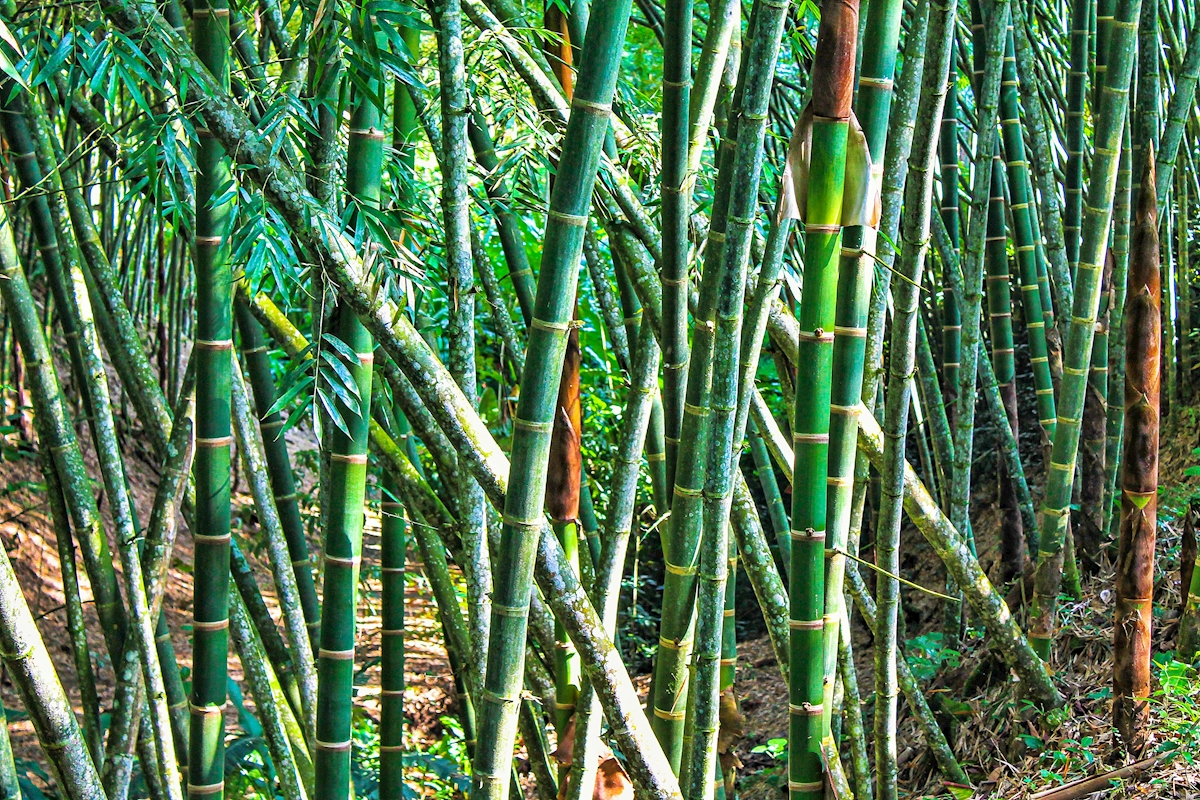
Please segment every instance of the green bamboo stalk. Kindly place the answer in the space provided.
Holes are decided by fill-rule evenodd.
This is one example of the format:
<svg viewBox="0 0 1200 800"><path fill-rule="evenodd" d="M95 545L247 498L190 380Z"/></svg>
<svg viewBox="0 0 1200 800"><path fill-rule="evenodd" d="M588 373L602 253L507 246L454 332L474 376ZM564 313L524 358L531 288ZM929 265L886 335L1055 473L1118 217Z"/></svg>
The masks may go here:
<svg viewBox="0 0 1200 800"><path fill-rule="evenodd" d="M779 559L786 573L790 568L791 539L786 507L784 505L769 452L762 436L752 422L747 432L756 475L765 499L771 526L779 552Z"/></svg>
<svg viewBox="0 0 1200 800"><path fill-rule="evenodd" d="M826 726L824 675L825 560L835 316L838 291L838 260L842 234L843 189L847 176L847 140L850 123L859 3L824 3L813 71L811 162L805 214L804 285L798 317L800 329L797 370L815 381L811 392L796 391L793 435L795 454L791 524L792 553L789 594L790 609L789 756L789 798L798 800L823 796L824 786L821 743Z"/></svg>
<svg viewBox="0 0 1200 800"><path fill-rule="evenodd" d="M992 174L985 253L987 310L989 321L992 365L1005 416L1015 437L1018 427L1017 393L1015 379L1015 354L1012 324L1011 280L1007 252L1007 235L1005 223L1005 174L1002 160L996 154L991 163ZM1003 460L999 464L998 477L1000 488L1002 581L1006 583L1021 575L1026 557L1024 534L1012 476Z"/></svg>
<svg viewBox="0 0 1200 800"><path fill-rule="evenodd" d="M929 200L931 196L937 131L942 115L952 40L952 26L943 27L945 19L931 17L926 53L927 60L909 162L909 172L901 230L902 244L897 273L903 279L893 286L894 307L890 352L890 368L884 426L886 439L881 475L882 502L875 538L876 561L881 571L877 581L879 611L876 620L875 681L877 701L874 723L876 776L875 796L882 799L896 797L897 752L896 747L897 700L897 638L899 607L899 581L889 575L899 575L900 526L904 484L905 444L911 398L911 375L915 369L916 335L924 264L929 240ZM1004 15L1007 5L996 6L997 17ZM972 393L960 390L960 397L972 397Z"/></svg>
<svg viewBox="0 0 1200 800"><path fill-rule="evenodd" d="M494 591L487 673L479 707L480 734L474 763L473 794L503 800L507 797L509 767L515 736L517 703L513 703L520 691L534 542L542 525L541 509L546 481L545 466L567 331L570 323L586 220L618 68L617 57L624 39L629 13L629 0L604 0L593 7L579 67L578 82L553 189L521 396L517 411L512 451L514 462L509 477L512 487L504 502L504 519Z"/></svg>
<svg viewBox="0 0 1200 800"><path fill-rule="evenodd" d="M381 800L402 800L403 776L404 691L406 687L405 658L405 591L407 554L410 521L406 507L400 500L398 486L390 471L386 471L381 493L381 575L382 589L381 632L380 786ZM395 432L403 447L413 444L407 418L397 410L394 414L396 423Z"/></svg>
<svg viewBox="0 0 1200 800"><path fill-rule="evenodd" d="M1067 162L1065 168L1065 202L1063 226L1067 258L1073 276L1078 265L1083 208L1083 184L1085 129L1085 98L1088 92L1089 20L1097 0L1071 0L1070 59L1067 88L1066 131Z"/></svg>
<svg viewBox="0 0 1200 800"><path fill-rule="evenodd" d="M468 119L468 135L477 163L487 174L484 183L492 214L495 218L505 260L509 266L508 274L526 325L531 321L535 289L535 281L524 246L519 221L511 206L511 196L509 188L497 172L500 164L486 119L476 111ZM408 98L409 93L405 91L403 95ZM398 89L397 98L402 94ZM410 98L408 106L413 105Z"/></svg>
<svg viewBox="0 0 1200 800"><path fill-rule="evenodd" d="M320 607L312 574L312 568L286 441L280 434L284 421L280 412L258 416L258 425L261 435L271 489L290 556L291 565L310 642L315 642L320 625ZM268 411L275 405L276 391L267 348L263 338L261 325L255 320L246 302L239 299L235 306L236 321L241 338L241 350L254 399L254 408Z"/></svg>
<svg viewBox="0 0 1200 800"><path fill-rule="evenodd" d="M956 252L960 244L959 169L957 66L957 42L952 40L950 61L939 143L941 166L941 198L939 210L943 222L950 235L951 242ZM943 382L949 421L953 428L957 407L958 372L961 355L961 315L953 292L947 284L943 286L943 321L941 333Z"/></svg>
<svg viewBox="0 0 1200 800"><path fill-rule="evenodd" d="M1039 249L1038 268L1043 311L1050 325L1050 315L1060 319L1068 319L1073 291L1073 281L1066 247L1063 216L1058 191L1060 183L1055 172L1047 121L1048 113L1037 84L1032 80L1018 82L1028 137L1030 165L1035 176L1040 203L1041 216L1034 215L1034 221L1045 234L1045 246ZM1015 52L1018 75L1037 75L1035 53L1026 24L1015 26ZM1050 275L1043 277L1043 272L1052 274L1055 292L1050 297ZM1055 374L1054 361L1050 370ZM1050 327L1045 330L1050 336Z"/></svg>
<svg viewBox="0 0 1200 800"><path fill-rule="evenodd" d="M221 800L224 792L223 721L227 677L230 514L230 428L232 324L231 301L232 279L228 233L232 199L214 203L232 180L230 161L221 145L207 128L197 125L195 233L196 304L195 357L197 361L196 450L193 472L196 487L193 650L188 796L194 799ZM229 87L228 10L226 0L199 0L193 10L193 40L196 53L221 88Z"/></svg>
<svg viewBox="0 0 1200 800"><path fill-rule="evenodd" d="M1033 371L1039 422L1046 442L1052 441L1056 422L1054 389L1050 373L1037 254L1040 237L1023 127L1019 111L1020 84L1016 61L1014 28L1010 22L1006 37L1001 94L1001 127L1013 225L1013 237L1018 266L1021 304L1029 345L1029 353ZM1015 430L1015 416L1012 421Z"/></svg>
<svg viewBox="0 0 1200 800"><path fill-rule="evenodd" d="M1048 660L1054 631L1057 599L1061 581L1062 547L1067 524L1086 381L1086 374L1100 301L1104 255L1108 240L1132 67L1132 47L1141 0L1120 0L1114 21L1110 64L1100 96L1100 111L1096 121L1095 147L1074 300L1064 355L1064 372L1058 420L1043 509L1035 593L1029 635L1039 656Z"/></svg>
<svg viewBox="0 0 1200 800"><path fill-rule="evenodd" d="M1183 139L1186 122L1192 115L1193 103L1200 74L1200 19L1194 19L1188 34L1188 47L1174 80L1174 91L1166 110L1164 127L1161 140L1163 146L1157 151L1156 176L1157 200L1160 208L1165 208L1168 189L1172 185L1173 175L1180 143Z"/></svg>
<svg viewBox="0 0 1200 800"><path fill-rule="evenodd" d="M867 315L873 277L877 230L870 225L852 224L843 230L837 280L832 351L827 496L829 546L825 556L823 632L823 688L825 709L822 737L832 743L832 708L838 666L840 619L844 614L843 587L844 556L850 521L858 420L847 411L856 405L861 394L865 354ZM870 164L870 203L874 200L882 181L883 160L880 156L886 145L903 5L899 0L889 0L868 5L863 37L873 45L863 51L854 111L861 127ZM907 45L911 52L924 44L925 25L917 23ZM928 2L918 3L917 17L927 22Z"/></svg>
<svg viewBox="0 0 1200 800"><path fill-rule="evenodd" d="M674 486L676 465L688 378L686 371L690 353L688 343L688 314L691 192L694 170L689 170L689 109L692 85L692 0L666 0L664 8L663 78L661 158L662 202L661 228L663 255L661 262L663 301L664 415L667 483Z"/></svg>
<svg viewBox="0 0 1200 800"><path fill-rule="evenodd" d="M1130 125L1127 119L1125 129L1114 204L1114 232L1111 252L1114 260L1112 284L1113 288L1112 318L1110 327L1124 334L1124 308L1126 300L1131 220L1132 176L1132 154ZM1123 440L1124 404L1109 402L1106 422L1105 487L1101 526L1106 535L1114 538L1119 524L1119 514L1114 515L1118 470ZM1109 354L1109 379L1116 385L1123 385L1125 373L1125 348L1124 335L1118 335L1111 340Z"/></svg>

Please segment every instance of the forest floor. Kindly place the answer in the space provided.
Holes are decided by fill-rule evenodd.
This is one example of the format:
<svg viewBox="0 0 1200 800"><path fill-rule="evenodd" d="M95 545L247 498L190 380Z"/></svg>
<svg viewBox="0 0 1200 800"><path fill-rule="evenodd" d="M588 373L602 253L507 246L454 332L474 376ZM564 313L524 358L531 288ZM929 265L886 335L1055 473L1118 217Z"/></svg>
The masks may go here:
<svg viewBox="0 0 1200 800"><path fill-rule="evenodd" d="M1071 711L1068 720L1050 734L1041 729L1014 692L1015 684L976 635L965 643L961 653L942 650L937 636L943 611L941 600L905 590L907 636L930 683L927 696L937 699L954 750L983 797L1023 798L1077 779L1106 772L1125 764L1110 725L1112 563L1100 575L1085 582L1083 596L1068 607L1053 666ZM0 538L22 582L29 604L72 701L79 707L71 656L64 634L65 614L56 540L46 509L36 460L26 457L0 462ZM746 800L775 800L785 795L787 692L767 638L740 642L736 691L745 719L745 736L735 749L743 764L739 772L739 795ZM454 688L434 608L417 563L411 563L407 597L405 705L411 721L409 740L415 750L453 755ZM1200 766L1192 760L1200 740L1200 683L1167 661L1155 667L1154 732L1151 752L1164 758L1107 797L1200 797ZM1184 476L1184 468L1200 462L1194 454L1200 425L1189 418L1164 436L1154 652L1173 649L1179 609L1178 562L1181 510L1197 481ZM379 574L365 566L359 617L358 720L368 735L379 715ZM171 564L165 604L180 667L190 666L191 542L186 534L179 537ZM907 797L949 797L912 719L901 710L900 781ZM12 685L5 676L0 689L19 766L37 786L46 786L38 744ZM944 579L935 558L914 528L905 527L904 573L912 581L939 590ZM128 460L135 504L145 521L157 481L157 468L145 447L132 435ZM995 565L999 519L993 491L979 487L973 517L985 569ZM257 525L243 480L235 488L235 534L262 577L270 574L257 542ZM111 704L113 675L94 616L86 576L80 575L102 705ZM869 737L873 674L869 634L857 623L854 644ZM364 537L364 565L378 564L379 516L372 513ZM300 465L311 462L316 443L303 431L293 430L288 437ZM243 737L235 702L227 707L227 731ZM264 580L259 585L269 607L278 612L272 585ZM241 678L241 666L231 651L230 678ZM635 681L644 692L649 680L643 675ZM253 712L253 699L247 696L244 709ZM85 436L85 458L93 459ZM311 490L311 477L301 484Z"/></svg>

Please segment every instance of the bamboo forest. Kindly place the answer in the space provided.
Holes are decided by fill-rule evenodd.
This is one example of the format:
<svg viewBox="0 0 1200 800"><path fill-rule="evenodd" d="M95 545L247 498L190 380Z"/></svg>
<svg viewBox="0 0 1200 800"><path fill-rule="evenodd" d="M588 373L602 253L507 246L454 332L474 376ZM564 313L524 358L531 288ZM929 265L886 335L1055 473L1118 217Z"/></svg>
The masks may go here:
<svg viewBox="0 0 1200 800"><path fill-rule="evenodd" d="M1200 798L1200 6L1189 0L0 0L0 800L810 800Z"/></svg>

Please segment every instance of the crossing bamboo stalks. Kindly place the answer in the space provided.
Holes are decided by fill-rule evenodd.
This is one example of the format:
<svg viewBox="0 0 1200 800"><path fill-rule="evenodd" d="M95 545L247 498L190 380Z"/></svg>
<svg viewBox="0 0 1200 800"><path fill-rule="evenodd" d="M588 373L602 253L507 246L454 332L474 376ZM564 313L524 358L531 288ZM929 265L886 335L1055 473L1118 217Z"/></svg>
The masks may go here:
<svg viewBox="0 0 1200 800"><path fill-rule="evenodd" d="M732 176L736 163L737 137L736 122L730 126L719 150L719 169L699 294L693 313L694 321L683 414L668 528L663 539L665 570L662 610L653 684L654 730L677 775L683 760L683 740L687 693L687 667L693 643L694 602L702 520L702 498L709 440L713 351L717 292L723 260ZM658 327L660 339L664 338L661 320L662 299L658 295Z"/></svg>
<svg viewBox="0 0 1200 800"><path fill-rule="evenodd" d="M258 419L271 489L288 549L305 624L312 642L316 641L320 623L320 607L312 574L312 567L298 502L296 488L286 441L280 433L285 422L279 412L268 414L260 413L272 409L277 398L267 347L263 338L261 326L254 318L246 302L240 301L235 305L236 319L241 340L241 350L254 399L254 407L260 411Z"/></svg>
<svg viewBox="0 0 1200 800"><path fill-rule="evenodd" d="M1127 751L1136 756L1144 751L1149 733L1150 663L1155 544L1157 516L1161 331L1158 219L1156 197L1148 188L1154 185L1154 145L1147 144L1141 184L1148 190L1140 192L1133 223L1125 323L1126 352L1124 452L1122 475L1121 521L1116 577L1116 623L1114 627L1113 718Z"/></svg>
<svg viewBox="0 0 1200 800"><path fill-rule="evenodd" d="M825 560L833 350L844 195L859 7L857 0L824 2L813 74L811 161L805 213L805 244L804 287L798 318L800 329L797 369L814 379L813 392L796 392L794 433L795 461L791 523L792 559L790 572L789 795L792 800L821 797L824 790L821 744L824 727L824 646Z"/></svg>
<svg viewBox="0 0 1200 800"><path fill-rule="evenodd" d="M1096 143L1085 213L1080 261L1077 269L1074 303L1064 353L1064 374L1060 398L1059 417L1048 475L1040 535L1038 565L1029 637L1041 658L1048 659L1055 626L1057 600L1061 581L1063 540L1068 521L1088 365L1101 293L1104 254L1108 241L1126 110L1140 0L1119 0L1113 27L1111 58L1102 90L1094 138Z"/></svg>
<svg viewBox="0 0 1200 800"><path fill-rule="evenodd" d="M70 704L24 597L20 584L6 552L0 554L0 650L10 678L20 694L24 708L32 723L57 785L69 800L103 800L106 796ZM0 219L0 267L7 283L14 280L23 281L7 217Z"/></svg>
<svg viewBox="0 0 1200 800"><path fill-rule="evenodd" d="M279 511L271 491L268 466L263 442L253 420L248 392L239 366L234 362L232 369L232 391L233 423L244 472L259 515L260 525L264 533L276 595L280 600L284 625L290 644L290 654L295 670L301 704L300 713L308 741L314 740L313 723L316 707L317 675L301 601L301 597Z"/></svg>

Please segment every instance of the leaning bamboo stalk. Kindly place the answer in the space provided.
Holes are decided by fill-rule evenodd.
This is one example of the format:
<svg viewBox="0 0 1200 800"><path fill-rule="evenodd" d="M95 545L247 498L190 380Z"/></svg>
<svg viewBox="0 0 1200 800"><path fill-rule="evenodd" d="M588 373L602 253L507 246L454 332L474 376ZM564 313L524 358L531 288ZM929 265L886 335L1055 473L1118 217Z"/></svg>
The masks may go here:
<svg viewBox="0 0 1200 800"><path fill-rule="evenodd" d="M894 309L890 350L890 366L885 409L885 449L881 475L882 501L876 533L876 561L881 571L877 585L879 612L876 618L875 679L877 701L874 725L876 775L875 796L884 800L896 798L897 751L896 746L897 699L897 641L899 605L899 581L888 576L899 574L900 527L904 484L905 447L916 353L916 337L922 280L929 239L929 222L938 128L942 116L953 31L940 16L931 18L927 37L926 64L911 148L901 230L903 242L897 272L903 279L893 286Z"/></svg>
<svg viewBox="0 0 1200 800"><path fill-rule="evenodd" d="M1166 109L1165 124L1157 157L1156 172L1157 201L1160 208L1165 208L1168 191L1171 185L1179 147L1184 135L1186 125L1193 113L1193 103L1200 74L1200 20L1195 20L1188 36L1188 48L1174 81L1174 92Z"/></svg>
<svg viewBox="0 0 1200 800"><path fill-rule="evenodd" d="M6 553L0 553L0 648L12 679L19 691L59 785L71 800L102 800L106 796L84 738L26 602L19 582ZM53 402L61 404L54 381L48 386L39 385L37 371L49 372L48 377L53 381L50 353L41 334L40 320L18 256L6 212L0 208L0 289L9 318L22 324L14 326L33 377L34 399L48 388L54 388ZM54 421L40 413L35 415L40 433L51 434ZM43 448L50 448L53 439L48 435L41 439ZM67 474L69 479L78 479L77 475Z"/></svg>
<svg viewBox="0 0 1200 800"><path fill-rule="evenodd" d="M516 416L510 491L504 499L504 520L494 590L487 673L480 701L480 728L472 787L479 796L504 800L509 790L508 776L516 729L516 696L520 693L534 541L544 524L541 512L546 481L545 465L567 330L570 324L586 222L618 69L616 55L624 41L629 12L629 0L612 0L594 5L580 61L576 92L554 184L521 395Z"/></svg>
<svg viewBox="0 0 1200 800"><path fill-rule="evenodd" d="M947 780L960 784L970 785L970 780L958 762L926 699L923 688L912 672L907 658L901 647L897 662L898 684L926 742L933 754L939 769ZM856 565L847 568L848 591L857 604L867 629L874 635L878 629L878 609Z"/></svg>
<svg viewBox="0 0 1200 800"><path fill-rule="evenodd" d="M1161 372L1161 294L1159 264L1158 212L1155 194L1148 190L1140 192L1133 224L1125 321L1126 356L1124 450L1122 473L1121 525L1117 560L1113 682L1113 720L1129 753L1139 756L1145 748L1149 732L1150 664L1158 485L1159 403ZM1147 143L1141 183L1147 188L1154 185L1154 146Z"/></svg>
<svg viewBox="0 0 1200 800"><path fill-rule="evenodd" d="M282 524L269 481L269 469L258 427L254 423L247 388L238 363L235 359L232 364L232 392L233 424L245 475L258 512L259 522L264 534L273 580L290 646L290 652L299 690L306 739L315 740L316 670L300 593Z"/></svg>
<svg viewBox="0 0 1200 800"><path fill-rule="evenodd" d="M1132 44L1136 31L1140 0L1120 0L1114 22L1110 64L1100 96L1100 112L1096 122L1095 152L1085 212L1083 243L1076 275L1075 297L1064 355L1064 374L1060 398L1059 417L1048 475L1042 520L1035 591L1029 635L1040 657L1049 658L1054 630L1058 595L1061 582L1063 541L1067 528L1086 379L1102 284L1103 256L1107 246L1132 67Z"/></svg>
<svg viewBox="0 0 1200 800"><path fill-rule="evenodd" d="M468 126L469 106L464 61L461 1L441 0L430 7L436 31L441 122L441 148L438 160L442 176L441 200L447 292L454 299L448 310L447 331L448 353L447 366L468 399L475 405L478 392L476 369L475 318L475 289L470 236L468 169ZM492 585L491 558L488 550L484 493L470 474L462 471L453 483L464 554L461 565L467 582L467 620L470 630L470 650L462 652L468 691L477 692L484 681ZM377 204L379 174L372 175ZM362 105L371 104L365 97Z"/></svg>
<svg viewBox="0 0 1200 800"><path fill-rule="evenodd" d="M305 800L306 794L288 737L283 715L272 688L273 677L270 673L271 668L247 614L246 607L239 596L232 597L230 619L233 643L245 670L247 679L254 697L256 710L262 723L281 793L285 800Z"/></svg>

